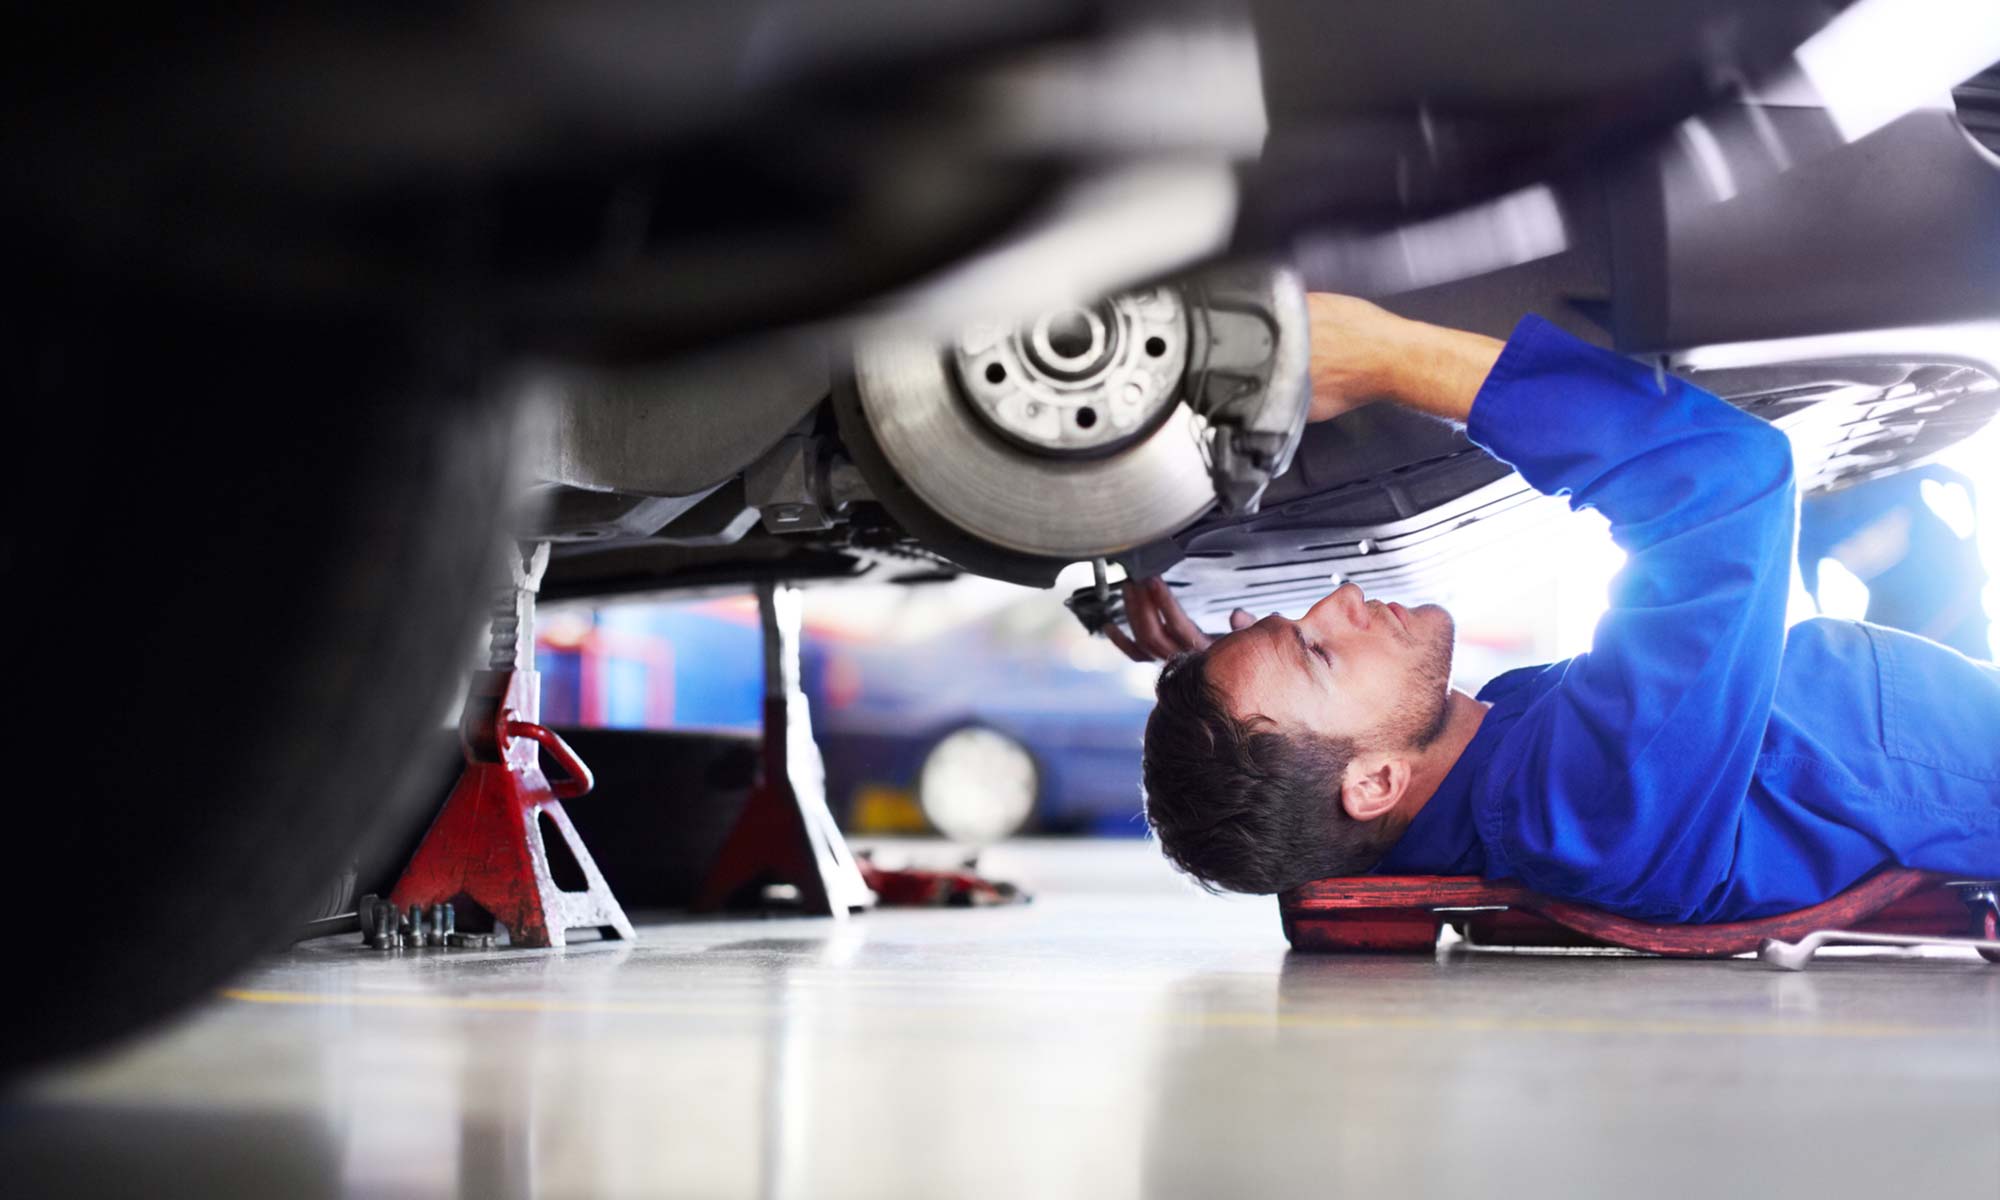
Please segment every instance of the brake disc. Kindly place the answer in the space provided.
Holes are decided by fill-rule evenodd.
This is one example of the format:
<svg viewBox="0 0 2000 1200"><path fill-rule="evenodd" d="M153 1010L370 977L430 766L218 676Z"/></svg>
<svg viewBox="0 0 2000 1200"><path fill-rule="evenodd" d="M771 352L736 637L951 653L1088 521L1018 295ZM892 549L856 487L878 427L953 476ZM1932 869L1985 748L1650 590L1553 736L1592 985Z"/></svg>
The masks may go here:
<svg viewBox="0 0 2000 1200"><path fill-rule="evenodd" d="M1240 267L1042 314L1018 327L983 325L967 328L945 348L923 338L879 337L856 348L855 379L861 413L887 467L934 513L976 540L1014 552L1064 562L1115 555L1171 535L1221 501L1232 511L1252 510L1266 483L1289 463L1309 402L1304 295L1290 272Z"/></svg>

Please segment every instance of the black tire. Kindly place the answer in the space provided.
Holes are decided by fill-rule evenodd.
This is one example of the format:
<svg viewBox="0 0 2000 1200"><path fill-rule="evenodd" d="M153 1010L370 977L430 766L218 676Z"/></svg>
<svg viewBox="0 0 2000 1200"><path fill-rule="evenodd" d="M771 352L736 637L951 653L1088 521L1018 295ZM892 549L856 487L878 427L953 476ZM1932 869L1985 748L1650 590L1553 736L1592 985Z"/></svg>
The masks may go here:
<svg viewBox="0 0 2000 1200"><path fill-rule="evenodd" d="M124 289L119 300L50 272L29 320L10 325L5 348L20 463L0 558L18 654L8 703L33 782L15 797L13 822L26 876L11 930L33 947L31 966L13 973L0 1024L0 1073L80 1050L142 1027L209 992L261 951L284 943L352 860L365 830L436 786L438 733L470 655L503 544L514 430L508 407L489 400L483 352L469 339L413 335L410 322L222 308Z"/></svg>

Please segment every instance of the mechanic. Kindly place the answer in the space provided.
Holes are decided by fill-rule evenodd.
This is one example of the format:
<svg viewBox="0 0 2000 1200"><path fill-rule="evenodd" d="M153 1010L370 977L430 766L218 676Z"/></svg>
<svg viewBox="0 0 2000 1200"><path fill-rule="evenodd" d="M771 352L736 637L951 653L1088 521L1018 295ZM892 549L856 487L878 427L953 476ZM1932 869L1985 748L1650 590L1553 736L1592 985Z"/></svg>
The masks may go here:
<svg viewBox="0 0 2000 1200"><path fill-rule="evenodd" d="M1783 433L1683 381L1578 341L1531 315L1506 342L1411 321L1350 297L1311 296L1315 421L1382 398L1453 421L1538 490L1605 513L1627 558L1588 652L1564 662L1503 673L1474 696L1450 687L1454 624L1442 607L1387 605L1345 582L1298 620L1233 613L1231 634L1213 639L1195 626L1159 579L1125 585L1132 636L1113 635L1134 658L1166 658L1143 750L1147 817L1168 859L1212 890L1273 893L1317 878L1368 873L1510 876L1541 892L1654 922L1701 923L1765 916L1817 904L1890 863L1978 878L2000 877L2000 669L1912 635L1848 620L1816 619L1785 628L1797 509L1789 444Z"/></svg>

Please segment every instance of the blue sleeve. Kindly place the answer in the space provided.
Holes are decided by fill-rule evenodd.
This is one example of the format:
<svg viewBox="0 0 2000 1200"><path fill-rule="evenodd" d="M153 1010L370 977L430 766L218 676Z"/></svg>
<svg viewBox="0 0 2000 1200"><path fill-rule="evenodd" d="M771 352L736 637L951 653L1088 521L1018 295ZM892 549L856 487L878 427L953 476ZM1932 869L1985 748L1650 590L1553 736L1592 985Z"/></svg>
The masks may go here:
<svg viewBox="0 0 2000 1200"><path fill-rule="evenodd" d="M1580 342L1531 316L1520 323L1474 402L1469 437L1517 470L1536 489L1603 512L1627 558L1588 652L1569 662L1560 681L1525 710L1494 755L1474 799L1474 819L1489 856L1488 874L1515 876L1533 888L1660 922L1697 919L1701 904L1730 874L1737 828L1771 706L1782 653L1796 515L1790 448L1783 434L1685 382Z"/></svg>

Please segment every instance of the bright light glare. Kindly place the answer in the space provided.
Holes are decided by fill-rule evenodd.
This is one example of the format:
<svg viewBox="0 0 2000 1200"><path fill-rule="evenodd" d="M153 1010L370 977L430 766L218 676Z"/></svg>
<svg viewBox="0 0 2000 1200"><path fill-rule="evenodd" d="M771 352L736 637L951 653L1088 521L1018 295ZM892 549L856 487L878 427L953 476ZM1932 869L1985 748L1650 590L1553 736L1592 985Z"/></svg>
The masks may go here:
<svg viewBox="0 0 2000 1200"><path fill-rule="evenodd" d="M1032 813L1037 787L1037 774L1032 756L1019 742L990 728L966 727L949 734L935 746L925 760L919 776L918 800L928 820L948 838L970 846L987 846L1020 831Z"/></svg>
<svg viewBox="0 0 2000 1200"><path fill-rule="evenodd" d="M1589 651L1598 621L1609 606L1610 584L1627 559L1612 540L1608 520L1595 510L1583 510L1570 515L1551 530L1556 566L1554 594L1554 657L1568 658Z"/></svg>
<svg viewBox="0 0 2000 1200"><path fill-rule="evenodd" d="M1866 615L1870 594L1868 586L1837 558L1827 557L1818 562L1819 606L1822 615L1852 620L1862 620Z"/></svg>
<svg viewBox="0 0 2000 1200"><path fill-rule="evenodd" d="M1949 90L2000 58L2000 7L1992 0L1859 0L1797 49L1795 57L1803 73L1812 81L1837 128L1848 141L1856 140L1919 106L1944 101Z"/></svg>
<svg viewBox="0 0 2000 1200"><path fill-rule="evenodd" d="M1961 540L1973 537L1976 531L1976 517L1972 498L1963 486L1954 482L1949 483L1932 479L1920 480L1920 495L1927 508L1951 529L1954 535Z"/></svg>
<svg viewBox="0 0 2000 1200"><path fill-rule="evenodd" d="M1970 480L1973 492L1971 499L1979 557L1988 575L1988 582L1982 594L1983 609L1990 621L2000 614L2000 563L2000 421L1996 421L1939 456L1938 463L1964 475ZM1989 623L1989 658L2000 654L2000 637Z"/></svg>
<svg viewBox="0 0 2000 1200"><path fill-rule="evenodd" d="M1042 598L1036 590L972 575L965 575L951 581L916 587L892 583L860 584L808 589L805 594L805 611L813 629L870 642L909 644L966 628L1021 602L1024 597Z"/></svg>

